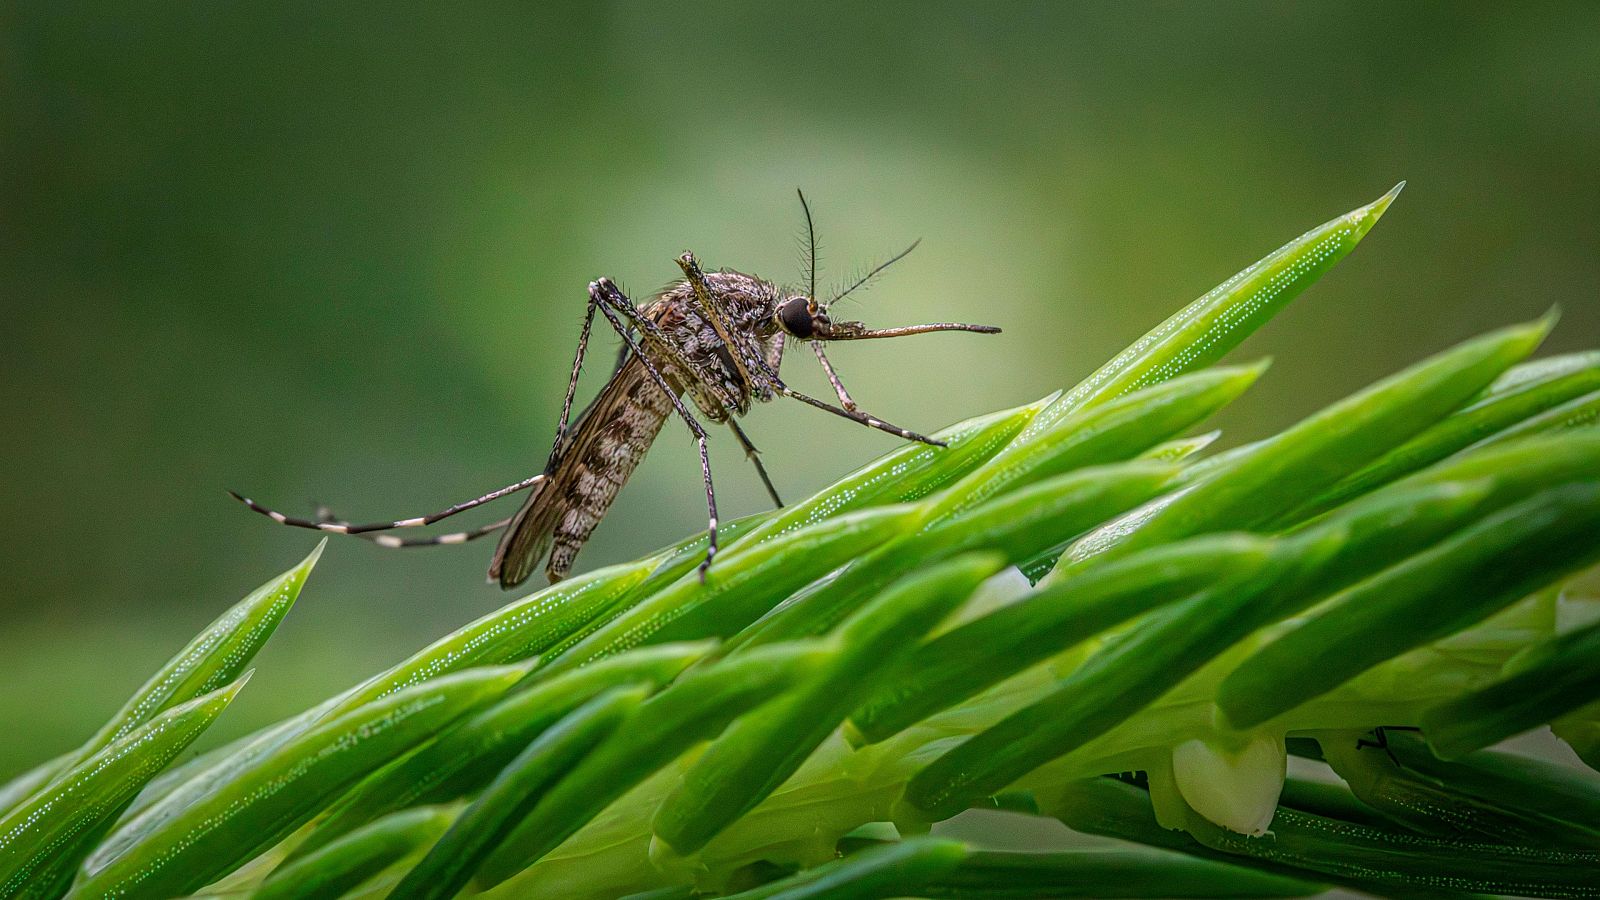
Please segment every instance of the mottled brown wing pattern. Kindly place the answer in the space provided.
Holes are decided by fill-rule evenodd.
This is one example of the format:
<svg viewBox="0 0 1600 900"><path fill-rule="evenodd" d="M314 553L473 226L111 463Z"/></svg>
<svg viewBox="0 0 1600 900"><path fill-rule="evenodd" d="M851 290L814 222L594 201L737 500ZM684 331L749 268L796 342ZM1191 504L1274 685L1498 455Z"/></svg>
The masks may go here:
<svg viewBox="0 0 1600 900"><path fill-rule="evenodd" d="M491 564L489 577L507 588L525 581L548 548L550 556L545 572L552 583L566 576L577 555L649 448L673 409L667 395L649 378L642 361L635 357L626 360L575 426L547 480L525 504L502 537Z"/></svg>

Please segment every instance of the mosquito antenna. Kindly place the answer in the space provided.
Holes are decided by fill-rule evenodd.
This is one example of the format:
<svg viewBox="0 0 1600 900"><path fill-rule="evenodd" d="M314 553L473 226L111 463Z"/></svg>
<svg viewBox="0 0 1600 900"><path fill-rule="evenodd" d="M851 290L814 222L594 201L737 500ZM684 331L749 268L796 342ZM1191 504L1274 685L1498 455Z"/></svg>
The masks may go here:
<svg viewBox="0 0 1600 900"><path fill-rule="evenodd" d="M814 299L816 295L816 269L817 265L815 232L811 212L802 190L797 187L797 194L801 203L806 222L807 236L807 249L805 258L808 271L808 291L807 296Z"/></svg>
<svg viewBox="0 0 1600 900"><path fill-rule="evenodd" d="M902 259L915 249L920 243L920 237L904 250L872 269L850 286L830 299L824 306L828 307L847 296L855 290L863 286L873 278L891 265Z"/></svg>

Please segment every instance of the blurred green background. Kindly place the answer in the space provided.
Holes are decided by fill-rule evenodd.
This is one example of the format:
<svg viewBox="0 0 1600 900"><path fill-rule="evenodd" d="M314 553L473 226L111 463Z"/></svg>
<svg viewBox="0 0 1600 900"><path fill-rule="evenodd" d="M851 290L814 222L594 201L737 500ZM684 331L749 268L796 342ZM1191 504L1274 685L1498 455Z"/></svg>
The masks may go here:
<svg viewBox="0 0 1600 900"><path fill-rule="evenodd" d="M839 348L834 359L865 408L924 431L1069 385L1171 311L1290 237L1410 179L1409 189L1364 246L1245 349L1277 357L1268 379L1220 420L1231 443L1251 439L1466 334L1563 306L1552 351L1600 343L1600 6L1200 4L386 4L6 4L0 18L0 288L4 304L0 412L0 777L80 742L155 667L228 604L311 549L315 536L272 526L226 498L228 486L293 511L320 500L357 520L421 514L531 473L548 450L590 278L609 273L641 300L673 276L675 254L797 282L798 185L813 199L829 286L922 236L924 245L849 309L874 324L957 318L1004 325L1003 337L937 336ZM508 599L483 582L488 544L400 554L336 538L221 736L299 709ZM637 556L704 525L691 441L672 423L579 561L585 569ZM894 445L888 437L782 402L753 412L747 424L784 493L797 498ZM761 488L722 434L713 459L726 516L762 509ZM796 385L827 392L813 361L797 353L785 371Z"/></svg>

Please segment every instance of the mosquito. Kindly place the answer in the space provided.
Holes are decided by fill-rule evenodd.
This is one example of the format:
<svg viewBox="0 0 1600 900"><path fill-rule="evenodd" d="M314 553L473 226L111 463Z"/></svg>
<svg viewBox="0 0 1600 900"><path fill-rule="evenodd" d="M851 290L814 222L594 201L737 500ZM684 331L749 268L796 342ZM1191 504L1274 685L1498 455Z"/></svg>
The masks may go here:
<svg viewBox="0 0 1600 900"><path fill-rule="evenodd" d="M696 439L708 514L707 549L698 571L702 582L717 552L718 511L703 420L728 426L756 470L774 504L783 506L756 448L737 423L755 403L785 397L903 439L943 447L942 443L863 411L847 391L823 349L827 342L880 339L944 331L999 333L998 327L957 323L932 323L880 329L830 318L829 309L915 249L916 243L875 267L827 300L817 300L815 231L804 193L799 195L806 222L806 291L787 290L756 276L730 270L705 271L690 251L676 258L683 277L640 308L609 277L588 284L589 298L554 442L543 472L429 515L367 524L350 524L322 507L313 519L290 517L230 491L237 501L281 524L361 537L388 548L464 543L500 531L487 579L509 590L525 581L543 558L549 582L560 581L670 417L680 418ZM595 399L573 420L571 411L597 313L623 339L616 367ZM524 490L530 492L516 514L469 531L406 540L385 532L429 525ZM794 390L778 376L786 345L804 342L813 350L837 397L838 406Z"/></svg>

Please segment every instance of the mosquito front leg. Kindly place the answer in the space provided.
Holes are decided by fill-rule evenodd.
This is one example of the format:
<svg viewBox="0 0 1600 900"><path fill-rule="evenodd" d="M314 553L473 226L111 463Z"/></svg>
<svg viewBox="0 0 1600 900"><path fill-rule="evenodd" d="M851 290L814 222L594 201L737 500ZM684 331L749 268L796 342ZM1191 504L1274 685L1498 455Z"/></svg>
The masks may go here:
<svg viewBox="0 0 1600 900"><path fill-rule="evenodd" d="M684 372L694 372L694 366L659 326L641 313L634 305L609 278L602 277L590 285L591 305L597 304L623 316L651 342L651 346L664 356L671 365ZM627 348L639 353L639 343L635 343L628 334L623 334Z"/></svg>
<svg viewBox="0 0 1600 900"><path fill-rule="evenodd" d="M606 278L590 284L591 299L612 326L638 357L657 387L665 393L679 417L683 420L695 437L698 447L708 511L708 543L706 556L698 568L699 579L704 583L707 571L718 550L718 513L710 465L707 432L686 407L679 396L613 310L614 305L621 305L636 311L632 303ZM649 321L640 316L639 321Z"/></svg>
<svg viewBox="0 0 1600 900"><path fill-rule="evenodd" d="M545 472L551 471L558 461L561 449L567 435L571 411L585 356L594 318L595 302L592 297L587 307L562 408L561 417L547 462Z"/></svg>
<svg viewBox="0 0 1600 900"><path fill-rule="evenodd" d="M249 508L281 524L297 527L334 533L359 535L364 533L414 527L423 527L500 498L526 489L542 481L546 476L542 473L467 501L461 502L434 514L390 521L354 525L340 522L324 521L292 517L268 508L231 490L228 493Z"/></svg>
<svg viewBox="0 0 1600 900"><path fill-rule="evenodd" d="M825 354L823 343L819 341L810 341L810 345L822 366L830 383L834 389L842 407L846 410L853 412L858 411L858 406L845 388Z"/></svg>
<svg viewBox="0 0 1600 900"><path fill-rule="evenodd" d="M729 417L727 423L743 448L748 459L754 466L768 493L775 506L780 508L784 506L760 458L760 452L753 444L734 418Z"/></svg>
<svg viewBox="0 0 1600 900"><path fill-rule="evenodd" d="M798 392L779 381L775 383L776 393L796 399L807 404L866 426L895 435L908 440L912 440L939 447L946 446L944 442L910 431L858 410L848 410L833 406L822 401Z"/></svg>

